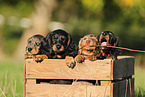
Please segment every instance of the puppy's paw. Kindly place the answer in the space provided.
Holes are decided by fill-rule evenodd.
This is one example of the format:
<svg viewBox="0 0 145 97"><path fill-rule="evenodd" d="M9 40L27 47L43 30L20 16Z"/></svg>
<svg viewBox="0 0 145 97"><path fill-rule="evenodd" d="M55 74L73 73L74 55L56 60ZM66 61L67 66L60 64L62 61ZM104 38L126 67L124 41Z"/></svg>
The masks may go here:
<svg viewBox="0 0 145 97"><path fill-rule="evenodd" d="M65 58L66 64L69 68L73 69L76 65L76 62L75 62L73 57L67 56Z"/></svg>
<svg viewBox="0 0 145 97"><path fill-rule="evenodd" d="M25 54L25 59L28 59L28 54Z"/></svg>
<svg viewBox="0 0 145 97"><path fill-rule="evenodd" d="M41 62L45 59L47 59L49 58L45 55L36 55L34 60L37 62Z"/></svg>
<svg viewBox="0 0 145 97"><path fill-rule="evenodd" d="M80 63L84 62L85 58L83 55L78 55L75 57L75 61L79 63Z"/></svg>
<svg viewBox="0 0 145 97"><path fill-rule="evenodd" d="M93 55L89 55L87 58L91 61L93 61L97 60L97 57Z"/></svg>
<svg viewBox="0 0 145 97"><path fill-rule="evenodd" d="M25 59L32 59L34 56L35 55L25 54Z"/></svg>
<svg viewBox="0 0 145 97"><path fill-rule="evenodd" d="M43 60L41 56L40 55L36 55L34 59L37 63L40 62L44 61Z"/></svg>

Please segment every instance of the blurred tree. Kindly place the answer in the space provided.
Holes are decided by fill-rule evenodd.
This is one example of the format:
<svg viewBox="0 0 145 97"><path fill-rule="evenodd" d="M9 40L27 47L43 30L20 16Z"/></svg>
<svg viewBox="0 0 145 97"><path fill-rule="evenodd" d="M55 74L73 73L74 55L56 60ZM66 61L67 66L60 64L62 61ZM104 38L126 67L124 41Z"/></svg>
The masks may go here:
<svg viewBox="0 0 145 97"><path fill-rule="evenodd" d="M35 4L35 9L33 13L31 19L32 17L32 27L30 29L26 29L23 34L18 45L18 47L14 55L14 58L16 58L20 60L24 60L25 48L27 44L27 39L33 35L36 34L46 35L48 33L48 29L49 23L50 22L53 11L57 3L56 0L37 0L37 2Z"/></svg>
<svg viewBox="0 0 145 97"><path fill-rule="evenodd" d="M0 61L4 59L5 55L2 48L3 44L2 46L2 32L3 26L2 26L4 18L2 18L4 17L0 15Z"/></svg>

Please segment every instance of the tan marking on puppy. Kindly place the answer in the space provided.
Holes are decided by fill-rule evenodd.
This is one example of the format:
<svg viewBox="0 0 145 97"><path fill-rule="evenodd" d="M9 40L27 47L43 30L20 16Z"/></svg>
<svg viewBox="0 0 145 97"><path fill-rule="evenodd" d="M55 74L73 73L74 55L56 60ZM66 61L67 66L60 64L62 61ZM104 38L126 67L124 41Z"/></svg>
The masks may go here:
<svg viewBox="0 0 145 97"><path fill-rule="evenodd" d="M32 38L28 40L27 49L26 48L26 53L31 54L38 54L40 52L39 48L41 47L37 44L41 42L40 41L38 38L34 37L32 37ZM30 51L30 49L31 49L31 50Z"/></svg>
<svg viewBox="0 0 145 97"><path fill-rule="evenodd" d="M61 46L60 50L59 48L58 50L57 45L53 45L52 48L54 52L59 52L64 51L64 46Z"/></svg>

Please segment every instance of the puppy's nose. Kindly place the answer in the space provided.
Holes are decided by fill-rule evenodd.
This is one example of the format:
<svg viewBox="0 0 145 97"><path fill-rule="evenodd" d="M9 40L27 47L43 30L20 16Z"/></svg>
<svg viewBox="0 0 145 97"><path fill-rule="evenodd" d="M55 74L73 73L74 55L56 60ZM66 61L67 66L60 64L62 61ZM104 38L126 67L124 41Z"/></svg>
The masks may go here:
<svg viewBox="0 0 145 97"><path fill-rule="evenodd" d="M90 43L90 40L87 40L86 43Z"/></svg>
<svg viewBox="0 0 145 97"><path fill-rule="evenodd" d="M32 48L28 48L29 53L31 50L32 52Z"/></svg>
<svg viewBox="0 0 145 97"><path fill-rule="evenodd" d="M103 36L106 36L106 33L103 33Z"/></svg>
<svg viewBox="0 0 145 97"><path fill-rule="evenodd" d="M59 49L62 47L60 45L56 45L56 48Z"/></svg>

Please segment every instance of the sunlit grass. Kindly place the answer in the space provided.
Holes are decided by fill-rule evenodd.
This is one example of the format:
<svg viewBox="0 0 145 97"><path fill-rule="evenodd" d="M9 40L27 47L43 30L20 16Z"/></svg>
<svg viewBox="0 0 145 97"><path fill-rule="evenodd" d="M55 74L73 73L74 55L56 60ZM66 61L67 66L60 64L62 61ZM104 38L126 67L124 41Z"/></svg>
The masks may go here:
<svg viewBox="0 0 145 97"><path fill-rule="evenodd" d="M8 62L3 62L1 63L0 64L0 97L22 97L23 93L23 65L21 64L16 64Z"/></svg>
<svg viewBox="0 0 145 97"><path fill-rule="evenodd" d="M136 67L135 72L135 77L134 75L135 79L135 88L136 96L139 97L145 97L145 68Z"/></svg>

